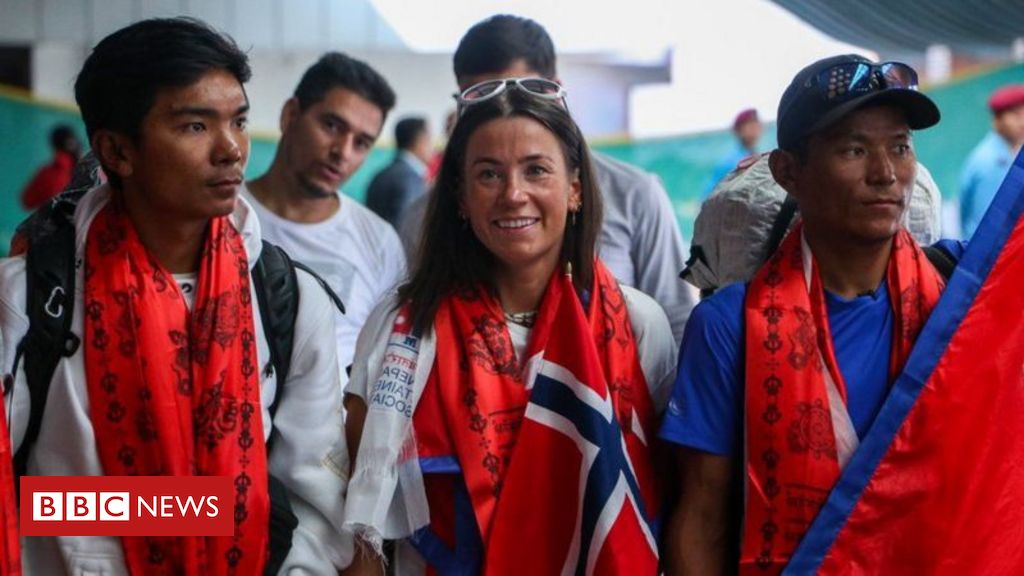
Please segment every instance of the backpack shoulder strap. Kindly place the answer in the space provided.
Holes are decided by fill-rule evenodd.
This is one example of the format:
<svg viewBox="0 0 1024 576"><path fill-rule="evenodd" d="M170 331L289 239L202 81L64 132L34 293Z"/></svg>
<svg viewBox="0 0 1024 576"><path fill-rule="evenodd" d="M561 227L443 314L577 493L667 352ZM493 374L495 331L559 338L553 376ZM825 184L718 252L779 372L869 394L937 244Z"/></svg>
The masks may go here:
<svg viewBox="0 0 1024 576"><path fill-rule="evenodd" d="M320 275L309 267L301 262L293 260L292 263L295 268L302 270L312 276L320 285L336 308L344 315L346 311L344 305L341 299Z"/></svg>
<svg viewBox="0 0 1024 576"><path fill-rule="evenodd" d="M275 414L287 376L289 372L294 341L294 326L298 308L298 293L296 273L291 259L283 249L264 240L260 256L251 273L260 313L264 334L270 350L271 364L277 377L278 389L268 409L272 419Z"/></svg>
<svg viewBox="0 0 1024 576"><path fill-rule="evenodd" d="M260 256L252 271L252 278L259 308L265 337L270 351L271 363L277 376L277 392L268 408L271 418L275 415L289 372L294 343L295 327L299 303L299 293L296 269L301 269L314 277L340 311L344 314L344 307L340 299L320 276L306 266L291 259L282 248L264 240Z"/></svg>
<svg viewBox="0 0 1024 576"><path fill-rule="evenodd" d="M782 204L779 212L773 222L765 248L766 251L762 260L767 261L776 251L784 238L795 215L798 207L797 202L795 198L787 194L785 199Z"/></svg>
<svg viewBox="0 0 1024 576"><path fill-rule="evenodd" d="M75 231L71 218L75 206L70 203L64 206L56 205L47 208L48 213L39 213L32 217L38 219L33 228L27 231L29 245L26 255L26 309L29 321L28 331L17 347L15 364L11 373L16 373L19 361L24 361L24 369L30 397L30 415L25 437L14 458L16 475L25 474L28 454L38 435L52 377L61 358L73 355L80 345L80 338L71 331L75 293Z"/></svg>
<svg viewBox="0 0 1024 576"><path fill-rule="evenodd" d="M944 280L948 281L957 265L957 261L951 253L938 245L921 247L923 251L931 263L940 274Z"/></svg>

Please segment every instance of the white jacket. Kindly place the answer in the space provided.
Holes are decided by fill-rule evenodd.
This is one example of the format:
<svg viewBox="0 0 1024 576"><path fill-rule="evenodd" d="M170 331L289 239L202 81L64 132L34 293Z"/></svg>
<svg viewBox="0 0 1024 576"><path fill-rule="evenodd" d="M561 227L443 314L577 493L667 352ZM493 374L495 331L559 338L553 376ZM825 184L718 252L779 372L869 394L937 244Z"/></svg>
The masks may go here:
<svg viewBox="0 0 1024 576"><path fill-rule="evenodd" d="M352 539L341 528L348 473L348 453L344 438L340 380L334 336L334 314L326 313L334 306L314 277L300 270L297 275L300 295L290 373L272 425L280 433L268 458L268 469L290 489L292 507L299 520L291 548L280 574L332 574L352 561ZM82 347L72 356L61 360L52 379L38 440L28 459L28 475L103 475L90 417ZM127 575L119 537L23 537L23 568L27 575ZM9 373L13 366L16 346L27 331L25 259L15 257L0 259L0 372ZM109 199L109 189L104 185L85 194L75 211L77 279L72 331L82 335L83 285L81 265L88 225ZM29 416L30 401L22 365L18 368L12 393L5 400L14 450L22 443ZM251 267L257 261L262 246L259 224L249 205L240 198L231 219L241 233ZM277 390L276 376L261 369L261 397L265 438L271 431L268 407ZM259 366L267 366L270 356L257 305L253 307Z"/></svg>

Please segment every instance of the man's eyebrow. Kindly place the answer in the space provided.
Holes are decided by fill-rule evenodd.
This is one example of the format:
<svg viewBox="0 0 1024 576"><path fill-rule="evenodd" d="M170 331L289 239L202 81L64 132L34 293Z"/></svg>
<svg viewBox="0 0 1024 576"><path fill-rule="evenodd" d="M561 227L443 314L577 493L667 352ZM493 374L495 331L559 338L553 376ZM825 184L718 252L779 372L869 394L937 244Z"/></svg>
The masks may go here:
<svg viewBox="0 0 1024 576"><path fill-rule="evenodd" d="M871 139L867 133L859 131L853 131L841 135L837 137L837 140L846 141L853 141L862 142ZM911 129L897 129L885 134L885 138L897 138L910 139L912 135Z"/></svg>
<svg viewBox="0 0 1024 576"><path fill-rule="evenodd" d="M349 130L354 130L352 123L342 116L330 111L325 111L320 114L321 120L328 120L342 124ZM375 142L381 133L374 134L363 131L357 131L357 135Z"/></svg>
<svg viewBox="0 0 1024 576"><path fill-rule="evenodd" d="M321 119L324 119L344 124L348 127L349 122L343 117L333 112L327 111L321 112Z"/></svg>
<svg viewBox="0 0 1024 576"><path fill-rule="evenodd" d="M215 117L219 115L218 111L212 108L187 106L176 108L171 110L169 114L173 117L188 116L211 117ZM238 107L231 116L236 116L247 113L250 108L249 104L245 104Z"/></svg>

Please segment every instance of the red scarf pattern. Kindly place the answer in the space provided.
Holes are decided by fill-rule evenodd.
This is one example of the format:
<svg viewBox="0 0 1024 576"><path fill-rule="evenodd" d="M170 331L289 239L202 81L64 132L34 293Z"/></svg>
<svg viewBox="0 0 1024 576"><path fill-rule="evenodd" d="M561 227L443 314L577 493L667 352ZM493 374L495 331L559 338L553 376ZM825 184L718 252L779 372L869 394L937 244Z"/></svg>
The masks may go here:
<svg viewBox="0 0 1024 576"><path fill-rule="evenodd" d="M414 417L419 455L453 454L457 456L485 547L495 523L495 516L530 394L525 385L529 363L525 368L516 357L500 303L483 290L452 295L443 301L435 317L437 357ZM639 358L625 300L612 274L597 261L588 320L618 420L634 465L642 469L637 471L637 478L654 479L649 446L636 434L638 430L647 440L655 437L655 413ZM559 338L559 328L553 321L563 289L557 271L545 293L523 362L543 352L549 339ZM450 512L438 508L445 488L426 478L433 530L440 535L451 535L451 523ZM652 482L641 482L641 490L649 510L657 510L657 489Z"/></svg>
<svg viewBox="0 0 1024 576"><path fill-rule="evenodd" d="M846 420L847 389L836 361L821 278L812 257L810 265L810 287L807 281L802 243L802 226L798 225L749 284L745 304L746 396L745 417L746 463L746 506L740 566L742 574L776 574L783 569L836 482L845 463L843 446L837 447L836 411ZM895 320L889 366L889 384L900 374L918 335L939 298L945 283L906 230L900 230L894 239L885 280ZM828 380L834 383L842 406L831 405Z"/></svg>
<svg viewBox="0 0 1024 576"><path fill-rule="evenodd" d="M171 274L144 248L131 222L113 200L97 215L87 234L85 262L85 365L91 417L101 464L106 475L230 476L235 487L235 535L230 537L122 537L127 564L132 574L261 574L267 553L269 500L248 260L242 239L226 216L211 220L202 251L193 311L189 310Z"/></svg>

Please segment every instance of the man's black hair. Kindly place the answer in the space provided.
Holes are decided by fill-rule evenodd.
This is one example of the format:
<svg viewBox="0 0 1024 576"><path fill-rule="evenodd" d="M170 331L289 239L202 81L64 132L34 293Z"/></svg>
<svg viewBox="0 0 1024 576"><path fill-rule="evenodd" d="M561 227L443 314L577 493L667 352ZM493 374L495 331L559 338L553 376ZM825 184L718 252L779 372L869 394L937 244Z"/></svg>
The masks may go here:
<svg viewBox="0 0 1024 576"><path fill-rule="evenodd" d="M421 117L407 117L398 121L395 126L395 133L396 147L400 150L408 150L415 144L418 137L427 131L427 124L425 119Z"/></svg>
<svg viewBox="0 0 1024 576"><path fill-rule="evenodd" d="M178 17L145 20L132 24L109 35L99 42L87 58L75 82L75 97L82 115L90 142L98 130L106 129L138 140L143 119L155 103L158 92L165 89L186 87L196 82L205 74L214 70L227 70L243 85L251 76L247 55L241 51L232 39L197 19ZM108 178L113 187L120 187L120 177L112 171L106 170Z"/></svg>
<svg viewBox="0 0 1024 576"><path fill-rule="evenodd" d="M59 124L52 129L49 134L49 141L52 149L58 151L70 151L70 144L77 138L71 126L64 124Z"/></svg>
<svg viewBox="0 0 1024 576"><path fill-rule="evenodd" d="M366 63L339 52L330 52L325 54L305 72L295 90L294 95L303 111L322 100L329 91L336 88L346 89L364 98L377 106L385 118L395 104L396 95L384 77Z"/></svg>
<svg viewBox="0 0 1024 576"><path fill-rule="evenodd" d="M108 129L137 139L142 121L154 103L158 92L162 89L188 87L209 71L221 69L229 72L242 84L252 76L247 55L239 49L232 39L197 19L180 17L144 20L130 25L111 34L99 42L87 58L75 82L75 97L82 114L89 139L100 129Z"/></svg>
<svg viewBox="0 0 1024 576"><path fill-rule="evenodd" d="M531 19L510 15L495 15L474 25L463 36L454 54L453 65L457 81L470 76L493 73L509 68L516 60L523 60L528 67L548 79L556 78L556 59L554 45L546 30L539 24Z"/></svg>

